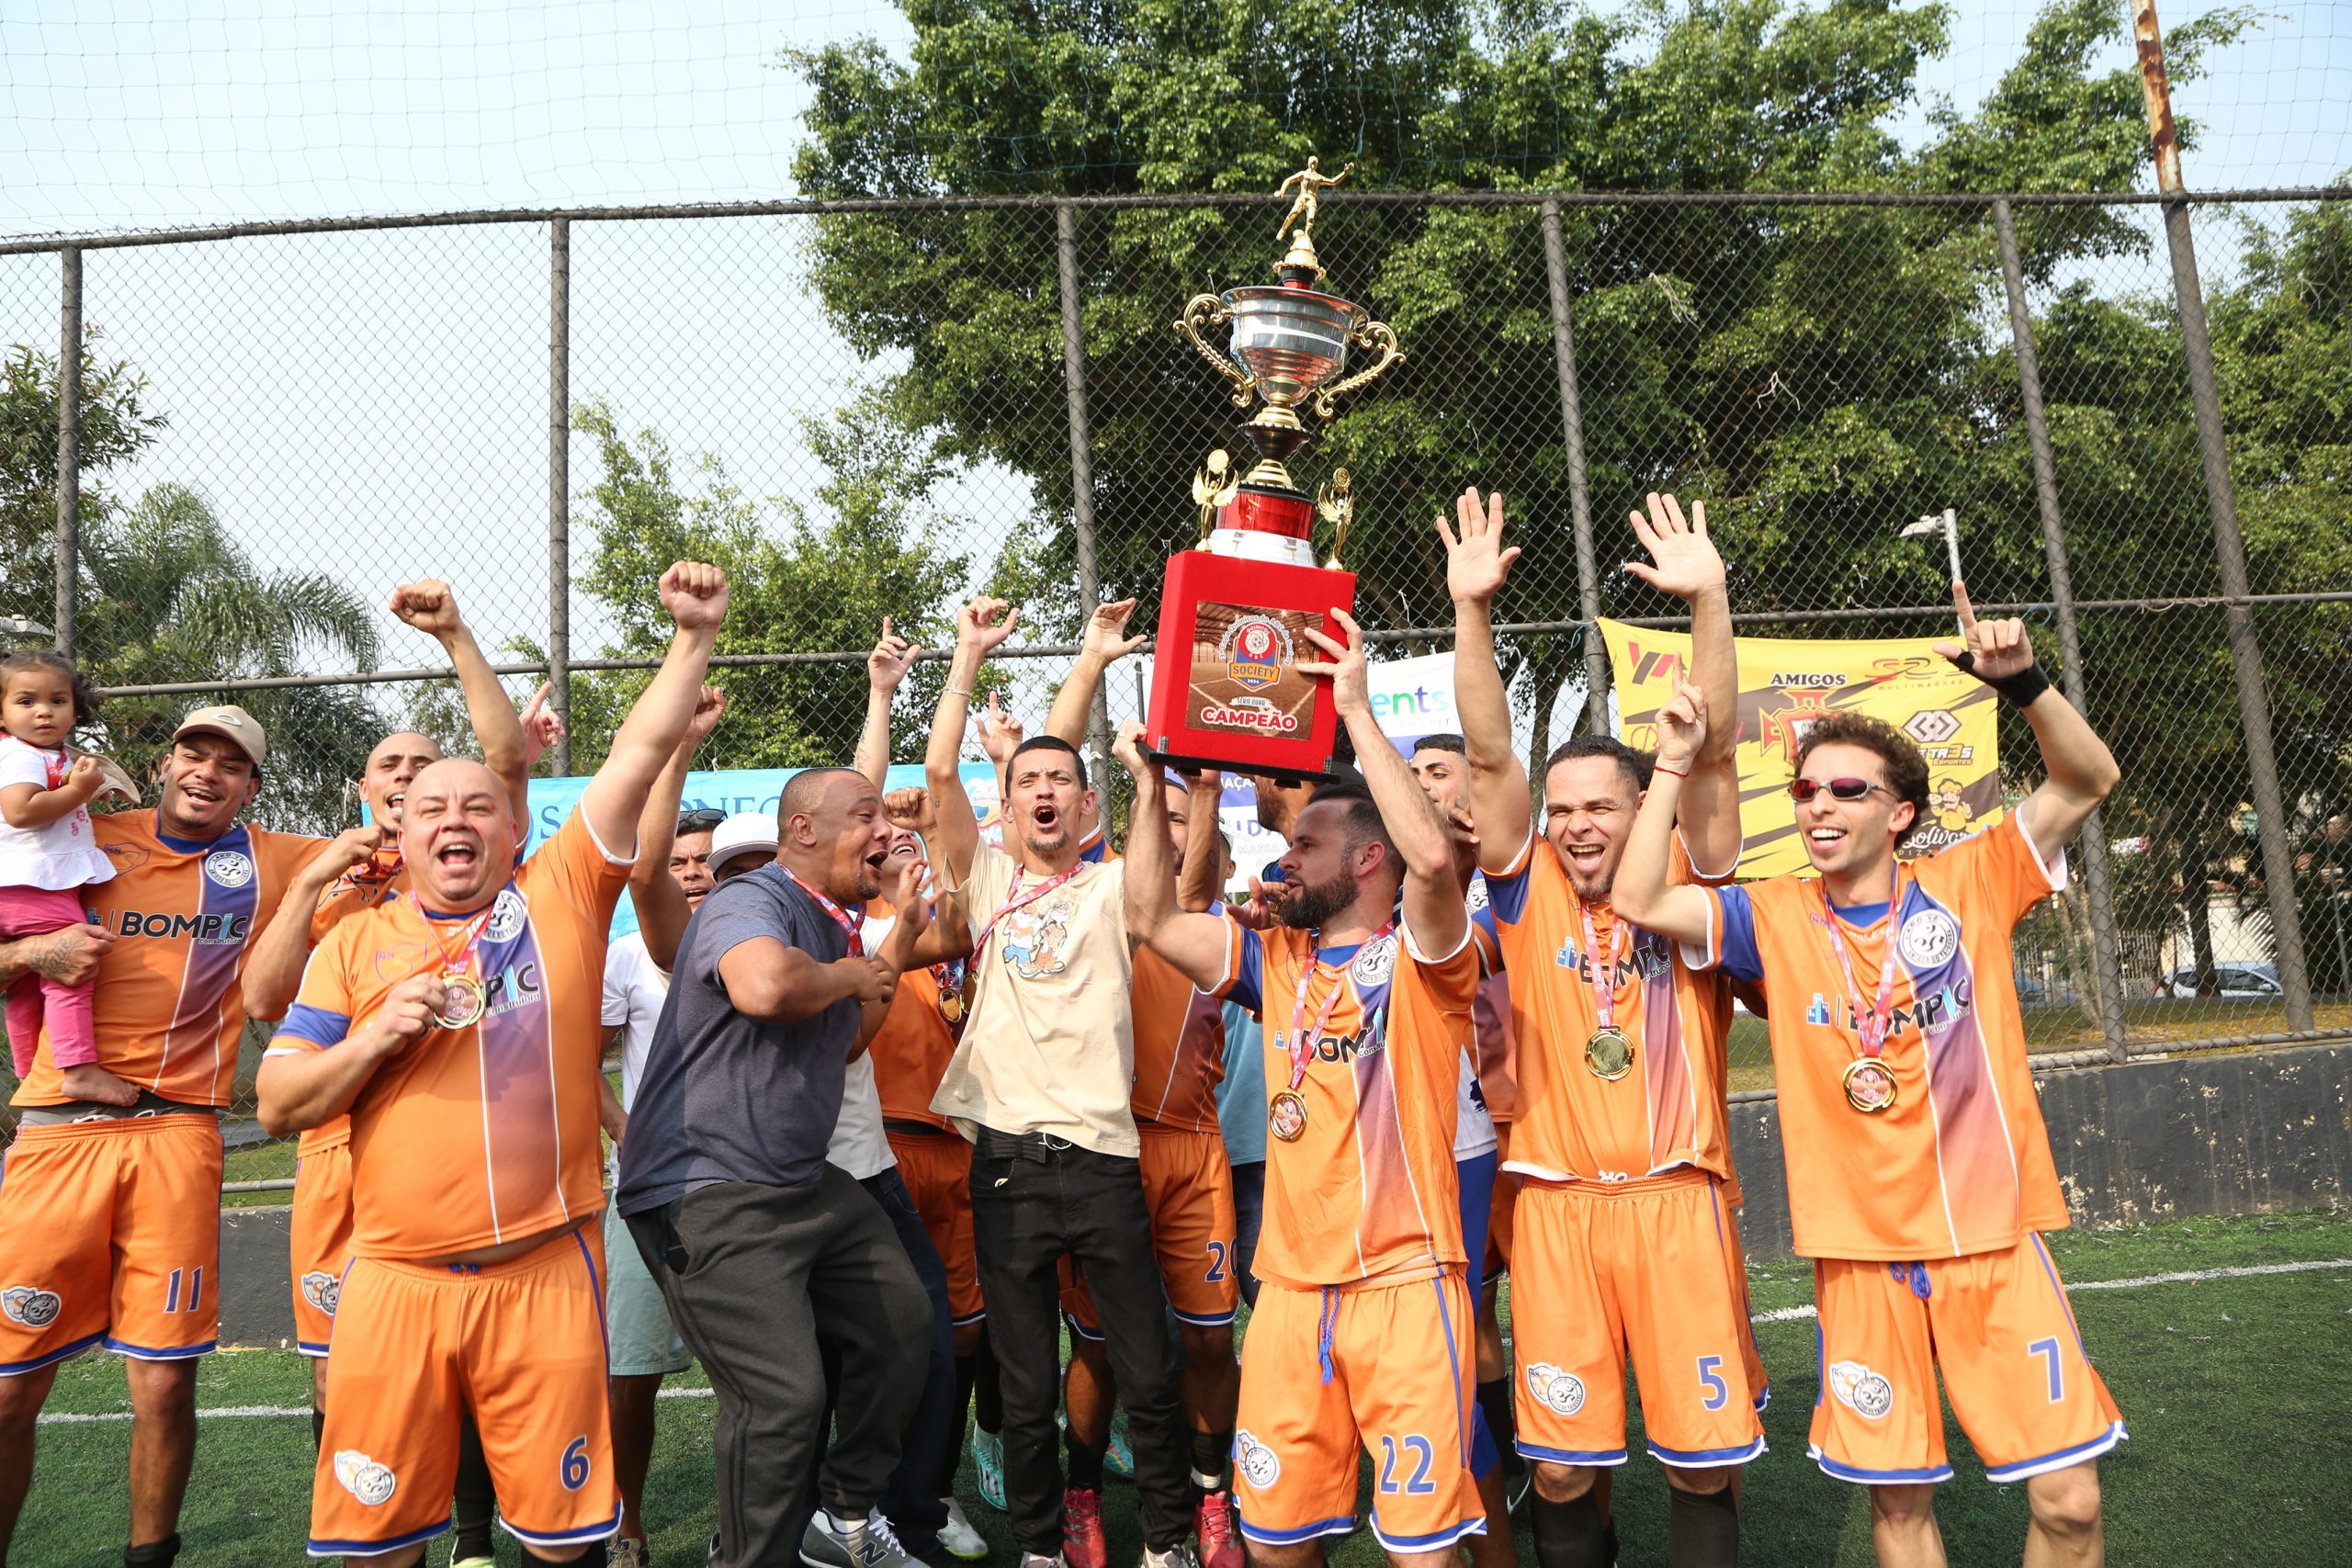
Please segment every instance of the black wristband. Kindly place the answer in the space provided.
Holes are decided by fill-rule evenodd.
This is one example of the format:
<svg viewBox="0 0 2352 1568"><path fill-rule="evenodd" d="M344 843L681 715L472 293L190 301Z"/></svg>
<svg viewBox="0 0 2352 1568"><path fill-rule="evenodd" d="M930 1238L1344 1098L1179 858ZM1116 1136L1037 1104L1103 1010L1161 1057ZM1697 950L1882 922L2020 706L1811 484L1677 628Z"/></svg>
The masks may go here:
<svg viewBox="0 0 2352 1568"><path fill-rule="evenodd" d="M1964 651L1951 660L1957 668L1974 676L2020 709L2029 705L2051 687L2051 682L2038 665L2030 665L2024 671L1997 679L1990 679L1975 673L1973 653Z"/></svg>

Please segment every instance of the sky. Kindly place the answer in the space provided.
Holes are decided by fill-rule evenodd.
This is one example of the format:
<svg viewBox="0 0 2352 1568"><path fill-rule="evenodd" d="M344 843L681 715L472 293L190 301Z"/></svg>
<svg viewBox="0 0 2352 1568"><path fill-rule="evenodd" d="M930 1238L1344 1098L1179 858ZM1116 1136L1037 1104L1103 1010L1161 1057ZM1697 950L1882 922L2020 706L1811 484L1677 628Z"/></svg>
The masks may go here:
<svg viewBox="0 0 2352 1568"><path fill-rule="evenodd" d="M785 197L806 89L778 52L865 33L903 47L910 29L888 6L636 0L372 5L345 0L197 0L170 9L98 0L7 0L0 28L0 234L21 236L292 217ZM375 602L409 575L450 576L486 642L544 635L547 619L547 232L528 224L243 241L88 254L85 309L107 352L136 364L172 425L125 483L178 480L200 486L265 568L328 567ZM658 424L683 452L715 451L752 495L804 496L821 476L796 431L889 364L866 365L831 331L804 290L794 221L764 219L573 227L572 395L610 399L624 426ZM2205 145L2186 160L2191 188L2323 184L2352 164L2352 6L2268 0L2266 25L2177 96L2177 112L2207 122ZM1951 51L1926 73L1926 88L1966 111L2015 56L2031 5L1960 5ZM57 261L0 255L0 343L55 344ZM1015 475L981 468L938 496L976 548L1028 510L1028 489ZM605 631L585 594L573 595L575 652L593 654ZM386 663L424 663L431 646L386 619ZM573 441L574 491L592 474L591 452ZM2171 26L2202 10L2175 1L2163 14ZM584 563L591 542L575 522L572 558Z"/></svg>

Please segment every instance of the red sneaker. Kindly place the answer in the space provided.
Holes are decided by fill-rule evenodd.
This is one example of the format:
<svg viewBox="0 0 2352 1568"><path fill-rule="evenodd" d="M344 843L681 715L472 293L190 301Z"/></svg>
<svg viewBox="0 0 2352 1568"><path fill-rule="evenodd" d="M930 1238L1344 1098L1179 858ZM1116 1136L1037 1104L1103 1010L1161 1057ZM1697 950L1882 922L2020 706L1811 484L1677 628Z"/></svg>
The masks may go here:
<svg viewBox="0 0 2352 1568"><path fill-rule="evenodd" d="M1102 1520L1102 1495L1098 1489L1072 1486L1066 1488L1064 1496L1065 1529L1064 1561L1068 1568L1107 1568L1107 1545Z"/></svg>
<svg viewBox="0 0 2352 1568"><path fill-rule="evenodd" d="M1244 1568L1244 1554L1237 1522L1233 1500L1229 1490L1203 1494L1196 1511L1196 1529L1203 1568Z"/></svg>

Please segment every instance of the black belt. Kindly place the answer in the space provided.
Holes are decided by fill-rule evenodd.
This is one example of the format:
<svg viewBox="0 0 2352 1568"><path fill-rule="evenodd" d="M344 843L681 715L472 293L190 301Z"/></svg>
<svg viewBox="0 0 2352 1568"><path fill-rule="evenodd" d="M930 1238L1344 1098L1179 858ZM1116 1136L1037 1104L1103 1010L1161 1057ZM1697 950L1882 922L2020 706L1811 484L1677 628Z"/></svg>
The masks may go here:
<svg viewBox="0 0 2352 1568"><path fill-rule="evenodd" d="M1078 1147L1069 1141L1049 1134L1035 1132L1017 1134L1008 1134L983 1126L978 1129L977 1151L987 1157L1016 1159L1043 1164L1054 1162L1062 1155Z"/></svg>
<svg viewBox="0 0 2352 1568"><path fill-rule="evenodd" d="M920 1122L906 1119L886 1118L884 1123L886 1134L893 1136L915 1137L957 1137L952 1130Z"/></svg>

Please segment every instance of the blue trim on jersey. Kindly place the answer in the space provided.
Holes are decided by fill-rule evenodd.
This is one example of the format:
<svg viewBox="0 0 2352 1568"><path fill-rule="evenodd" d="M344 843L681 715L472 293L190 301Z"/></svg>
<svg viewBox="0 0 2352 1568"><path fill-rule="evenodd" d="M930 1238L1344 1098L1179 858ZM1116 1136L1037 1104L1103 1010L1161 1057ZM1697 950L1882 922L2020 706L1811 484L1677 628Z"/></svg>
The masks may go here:
<svg viewBox="0 0 2352 1568"><path fill-rule="evenodd" d="M1236 1321L1238 1309L1218 1314L1191 1314L1171 1308L1171 1313L1181 1323L1193 1326L1209 1327L1228 1326Z"/></svg>
<svg viewBox="0 0 2352 1568"><path fill-rule="evenodd" d="M1682 1450L1668 1448L1652 1439L1646 1442L1647 1452L1663 1462L1683 1468L1706 1468L1746 1463L1766 1451L1766 1440L1760 1436L1747 1444L1726 1448L1694 1450Z"/></svg>
<svg viewBox="0 0 2352 1568"><path fill-rule="evenodd" d="M1251 1526L1245 1516L1239 1516L1240 1529L1245 1539L1269 1545L1287 1545L1327 1535L1344 1535L1352 1533L1356 1527L1356 1521L1352 1514L1325 1520L1291 1529L1274 1530Z"/></svg>
<svg viewBox="0 0 2352 1568"><path fill-rule="evenodd" d="M1764 979L1760 951L1756 939L1752 900L1745 886L1725 886L1707 890L1717 899L1722 927L1718 934L1718 969L1735 978L1759 983Z"/></svg>
<svg viewBox="0 0 2352 1568"><path fill-rule="evenodd" d="M116 1339L110 1334L104 1337L103 1347L107 1350L131 1359L153 1361L169 1361L193 1359L212 1353L217 1348L217 1338L191 1347L157 1348L136 1346Z"/></svg>
<svg viewBox="0 0 2352 1568"><path fill-rule="evenodd" d="M319 1557L347 1556L379 1556L427 1541L454 1529L453 1520L445 1518L421 1529L379 1541L309 1539L307 1545L308 1555Z"/></svg>
<svg viewBox="0 0 2352 1568"><path fill-rule="evenodd" d="M348 1036L352 1021L350 1015L296 1001L289 1009L277 1032L327 1048L336 1045Z"/></svg>
<svg viewBox="0 0 2352 1568"><path fill-rule="evenodd" d="M1864 1484L1937 1483L1951 1479L1953 1472L1949 1463L1927 1468L1881 1470L1848 1465L1831 1459L1815 1445L1809 1447L1809 1455L1824 1472L1835 1478Z"/></svg>
<svg viewBox="0 0 2352 1568"><path fill-rule="evenodd" d="M2040 1233L2030 1233L2036 1250L2054 1292L2058 1297L2076 1345L2078 1355L2088 1369L2087 1353L2080 1337L2079 1327L2072 1310L2071 1301L2055 1270L2054 1263Z"/></svg>
<svg viewBox="0 0 2352 1568"><path fill-rule="evenodd" d="M1539 835L1531 835L1525 863L1514 873L1504 875L1480 872L1487 899L1487 912L1495 922L1517 924L1524 920L1535 854L1550 850L1549 842Z"/></svg>
<svg viewBox="0 0 2352 1568"><path fill-rule="evenodd" d="M2111 1423L2103 1434L2086 1442L2041 1456L1997 1467L1986 1466L1987 1479L1997 1483L2021 1480L2053 1470L2064 1468L2108 1451L2128 1438L2128 1432L2120 1419Z"/></svg>
<svg viewBox="0 0 2352 1568"><path fill-rule="evenodd" d="M327 1358L330 1353L330 1348L328 1344L297 1340L296 1347L298 1353L318 1359Z"/></svg>
<svg viewBox="0 0 2352 1568"><path fill-rule="evenodd" d="M1627 1450L1622 1447L1608 1450L1577 1450L1552 1448L1529 1442L1522 1438L1515 1441L1515 1449L1522 1457L1570 1465L1591 1466L1621 1466L1627 1461Z"/></svg>
<svg viewBox="0 0 2352 1568"><path fill-rule="evenodd" d="M1471 1536L1486 1534L1488 1527L1483 1516L1476 1519L1462 1521L1454 1526L1419 1536L1392 1536L1379 1526L1376 1505L1372 1523L1373 1532L1384 1547L1392 1551L1404 1552L1432 1551L1445 1548Z"/></svg>
<svg viewBox="0 0 2352 1568"><path fill-rule="evenodd" d="M1752 1402L1755 1411L1760 1415L1765 1412L1769 1405L1770 1398L1770 1389L1769 1384L1764 1391L1754 1396Z"/></svg>
<svg viewBox="0 0 2352 1568"><path fill-rule="evenodd" d="M553 1546L586 1543L606 1539L616 1533L622 1519L622 1506L617 1504L610 1519L603 1523L559 1532L536 1532L524 1529L501 1515L497 1521L502 1528L519 1540L530 1545Z"/></svg>
<svg viewBox="0 0 2352 1568"><path fill-rule="evenodd" d="M62 1348L26 1360L0 1364L0 1377L19 1375L39 1370L85 1353L99 1346L105 1337L104 1330L85 1337Z"/></svg>
<svg viewBox="0 0 2352 1568"><path fill-rule="evenodd" d="M1882 901L1848 907L1830 906L1833 913L1848 924L1860 929L1866 929L1885 919L1889 909L1889 901Z"/></svg>
<svg viewBox="0 0 2352 1568"><path fill-rule="evenodd" d="M1263 1004L1264 946L1260 932L1242 926L1238 931L1239 942L1235 975L1231 985L1226 988L1225 998L1254 1014L1261 1012Z"/></svg>
<svg viewBox="0 0 2352 1568"><path fill-rule="evenodd" d="M250 835L243 824L232 822L231 828L214 839L207 840L186 839L165 834L158 829L155 834L158 842L175 852L185 854L207 853L224 847L250 851Z"/></svg>
<svg viewBox="0 0 2352 1568"><path fill-rule="evenodd" d="M1489 1432L1486 1428L1482 1411L1474 1400L1464 1401L1461 1359L1453 1350L1453 1332L1442 1287L1445 1274L1442 1272L1430 1280L1437 1296L1442 1328L1446 1337L1448 1367L1453 1388L1457 1422L1457 1450L1471 1460L1474 1481L1499 1467L1499 1453ZM1481 1438L1488 1461L1484 1471L1476 1468ZM1472 1416L1471 1429L1464 1429L1461 1415L1466 1403ZM1377 1507L1374 1504L1374 1530L1378 1534Z"/></svg>

